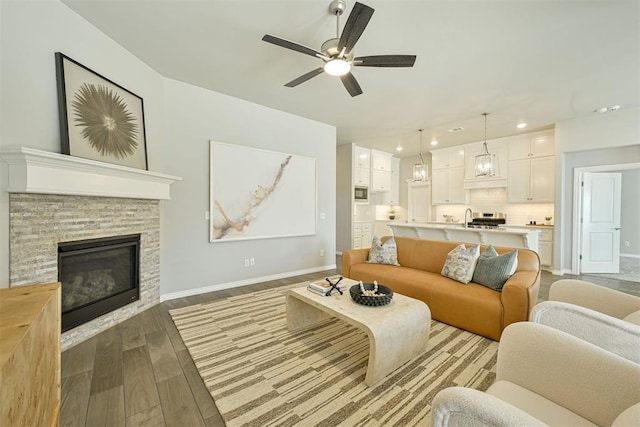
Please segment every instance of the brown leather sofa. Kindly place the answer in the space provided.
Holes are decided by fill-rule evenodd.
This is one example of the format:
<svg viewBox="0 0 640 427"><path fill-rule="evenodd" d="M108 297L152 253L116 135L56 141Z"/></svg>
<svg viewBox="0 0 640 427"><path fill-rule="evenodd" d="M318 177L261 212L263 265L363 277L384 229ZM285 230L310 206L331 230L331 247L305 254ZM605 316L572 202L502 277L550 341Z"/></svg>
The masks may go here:
<svg viewBox="0 0 640 427"><path fill-rule="evenodd" d="M536 252L526 249L518 249L518 264L515 273L509 278L500 292L472 282L466 285L440 275L449 252L459 244L455 242L419 239L407 237L395 237L398 250L398 261L401 267L386 265L367 263L369 249L360 249L344 251L342 257L342 273L345 277L366 282L375 281L388 286L395 292L424 301L430 307L432 318L440 321L498 341L505 326L515 322L528 320L530 311L537 302L540 280L540 259ZM513 250L513 248L495 247L496 251L500 254ZM389 237L383 237L383 243Z"/></svg>

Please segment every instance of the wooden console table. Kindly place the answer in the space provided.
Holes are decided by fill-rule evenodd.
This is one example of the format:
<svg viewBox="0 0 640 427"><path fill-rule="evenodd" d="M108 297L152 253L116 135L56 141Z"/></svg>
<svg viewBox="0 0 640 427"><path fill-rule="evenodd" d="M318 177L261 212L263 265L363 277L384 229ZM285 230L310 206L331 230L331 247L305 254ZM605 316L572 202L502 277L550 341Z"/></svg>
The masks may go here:
<svg viewBox="0 0 640 427"><path fill-rule="evenodd" d="M61 312L61 295L59 282L43 285L23 286L0 290L0 426L58 426L60 406L61 368L60 356Z"/></svg>

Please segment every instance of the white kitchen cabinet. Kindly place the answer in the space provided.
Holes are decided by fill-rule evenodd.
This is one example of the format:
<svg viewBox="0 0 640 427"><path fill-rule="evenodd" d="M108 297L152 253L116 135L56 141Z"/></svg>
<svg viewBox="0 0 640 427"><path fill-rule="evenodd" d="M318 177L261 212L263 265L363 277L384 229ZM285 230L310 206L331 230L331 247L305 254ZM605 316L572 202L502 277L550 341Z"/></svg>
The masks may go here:
<svg viewBox="0 0 640 427"><path fill-rule="evenodd" d="M554 136L552 132L548 132L540 134L523 135L522 137L518 137L509 142L508 151L509 160L515 160L539 157L554 156L555 154L555 149Z"/></svg>
<svg viewBox="0 0 640 427"><path fill-rule="evenodd" d="M391 183L391 175L389 171L388 172L376 170L372 170L371 175L371 185L370 190L373 192L386 192L390 191Z"/></svg>
<svg viewBox="0 0 640 427"><path fill-rule="evenodd" d="M391 173L391 164L392 154L376 150L371 150L371 166L373 170L383 171Z"/></svg>
<svg viewBox="0 0 640 427"><path fill-rule="evenodd" d="M451 167L447 169L434 169L432 175L432 182L433 190L432 204L436 205L447 204L465 204L468 202L467 197L468 193L464 188L464 183L465 167Z"/></svg>
<svg viewBox="0 0 640 427"><path fill-rule="evenodd" d="M431 220L430 216L431 200L431 183L415 182L417 183L408 183L408 223L425 223Z"/></svg>
<svg viewBox="0 0 640 427"><path fill-rule="evenodd" d="M539 236L539 249L538 253L543 267L552 267L553 263L553 229L541 229Z"/></svg>
<svg viewBox="0 0 640 427"><path fill-rule="evenodd" d="M544 157L519 160L513 160L509 162L508 181L508 186L507 191L509 203L550 203L554 202L555 192L554 182L555 166L555 156Z"/></svg>
<svg viewBox="0 0 640 427"><path fill-rule="evenodd" d="M389 205L400 205L399 196L399 188L400 182L399 178L400 172L400 159L392 156L391 161L390 186L389 191L384 193L383 199L383 203Z"/></svg>
<svg viewBox="0 0 640 427"><path fill-rule="evenodd" d="M371 154L371 150L359 146L355 146L354 151L354 166L357 167L369 169L371 160L370 161Z"/></svg>
<svg viewBox="0 0 640 427"><path fill-rule="evenodd" d="M465 151L463 147L454 147L452 148L433 150L431 151L432 157L432 166L433 170L454 167L465 167Z"/></svg>
<svg viewBox="0 0 640 427"><path fill-rule="evenodd" d="M362 223L358 222L353 224L353 238L352 249L368 248L371 246L372 236L372 223Z"/></svg>
<svg viewBox="0 0 640 427"><path fill-rule="evenodd" d="M354 176L354 185L363 186L367 186L367 188L370 184L370 168L355 167Z"/></svg>

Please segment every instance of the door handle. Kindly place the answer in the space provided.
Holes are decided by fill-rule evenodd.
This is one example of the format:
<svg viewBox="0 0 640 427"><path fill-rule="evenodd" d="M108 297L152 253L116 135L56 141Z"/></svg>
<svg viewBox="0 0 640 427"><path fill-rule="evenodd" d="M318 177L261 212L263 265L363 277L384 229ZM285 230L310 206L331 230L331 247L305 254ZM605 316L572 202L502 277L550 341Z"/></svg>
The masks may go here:
<svg viewBox="0 0 640 427"><path fill-rule="evenodd" d="M616 230L620 230L622 228L620 227L617 227L612 229Z"/></svg>

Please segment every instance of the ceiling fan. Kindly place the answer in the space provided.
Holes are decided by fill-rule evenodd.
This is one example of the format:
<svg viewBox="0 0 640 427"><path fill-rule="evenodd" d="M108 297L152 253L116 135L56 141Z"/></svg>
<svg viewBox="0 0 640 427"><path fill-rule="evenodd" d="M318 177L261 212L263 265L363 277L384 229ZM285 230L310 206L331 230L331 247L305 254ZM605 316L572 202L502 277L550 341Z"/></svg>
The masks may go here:
<svg viewBox="0 0 640 427"><path fill-rule="evenodd" d="M376 67L413 67L416 55L381 55L354 57L353 49L372 17L374 9L361 3L356 2L348 18L341 35L339 33L339 18L347 8L344 0L335 0L330 3L329 11L337 17L336 30L336 37L325 41L321 47L321 52L297 43L267 34L261 39L266 42L318 58L324 61L324 65L301 76L285 84L286 87L294 87L324 72L333 76L339 76L346 89L352 97L362 94L362 90L356 79L351 72L351 67L359 66Z"/></svg>

